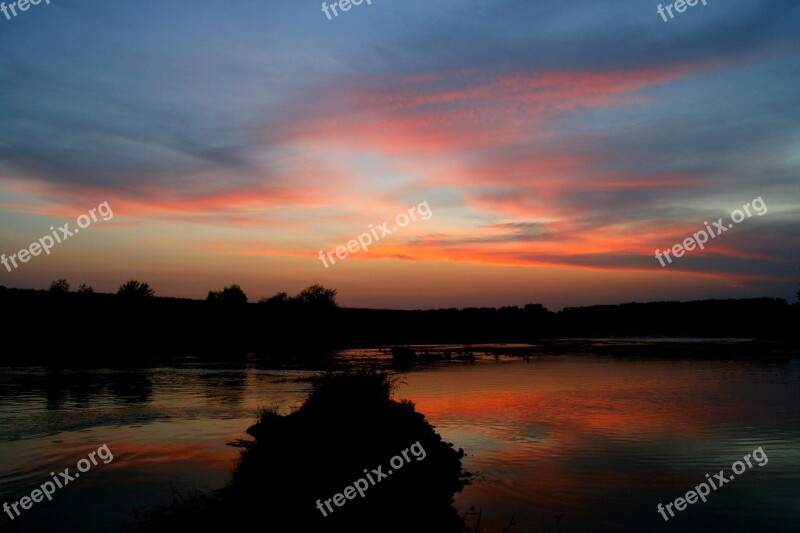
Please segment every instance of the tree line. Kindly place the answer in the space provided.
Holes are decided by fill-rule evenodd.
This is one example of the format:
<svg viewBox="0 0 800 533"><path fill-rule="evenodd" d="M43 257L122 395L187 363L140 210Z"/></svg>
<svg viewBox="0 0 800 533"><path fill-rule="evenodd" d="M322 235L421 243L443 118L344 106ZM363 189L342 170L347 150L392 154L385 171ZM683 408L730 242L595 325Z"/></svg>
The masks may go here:
<svg viewBox="0 0 800 533"><path fill-rule="evenodd" d="M285 292L279 292L270 297L261 298L257 303L272 307L299 307L332 308L338 307L336 300L337 290L324 287L318 284L314 284L304 289L294 296L290 296ZM230 305L240 305L248 303L248 298L246 294L238 284L231 284L218 291L212 290L208 292L206 301L214 303ZM155 297L155 291L145 282L132 279L120 285L116 293L120 297L135 299L146 299ZM52 281L48 289L49 293L63 294L70 293L71 286L64 278ZM75 292L79 294L94 294L94 288L82 283Z"/></svg>

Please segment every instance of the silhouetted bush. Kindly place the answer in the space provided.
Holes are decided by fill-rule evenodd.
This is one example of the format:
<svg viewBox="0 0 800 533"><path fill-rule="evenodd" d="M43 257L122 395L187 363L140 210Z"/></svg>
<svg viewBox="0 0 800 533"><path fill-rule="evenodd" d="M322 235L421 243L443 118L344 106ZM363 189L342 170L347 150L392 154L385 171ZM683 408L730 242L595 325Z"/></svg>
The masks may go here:
<svg viewBox="0 0 800 533"><path fill-rule="evenodd" d="M389 395L394 381L387 375L373 370L322 376L304 405L294 413L282 417L274 411L262 410L257 424L247 430L254 440L246 444L229 486L212 498L194 498L185 505L176 505L156 513L143 525L149 530L242 529L258 524L271 531L424 532L451 533L464 532L464 523L453 506L453 495L463 489L465 477L461 467L462 451L443 441L411 402L394 402ZM357 495L325 516L317 509L317 502L332 498L370 472L380 466L384 475L393 469L389 461L418 442L425 454L412 455L404 465L368 487L363 496Z"/></svg>
<svg viewBox="0 0 800 533"><path fill-rule="evenodd" d="M314 284L301 291L295 298L301 305L314 308L325 309L337 307L336 298L337 291L334 289L328 289L318 284Z"/></svg>
<svg viewBox="0 0 800 533"><path fill-rule="evenodd" d="M142 283L136 280L130 280L119 287L117 294L119 296L132 299L152 298L155 295L154 290L151 289L147 283Z"/></svg>
<svg viewBox="0 0 800 533"><path fill-rule="evenodd" d="M260 299L258 303L276 307L287 305L291 301L286 292L278 292L273 296L269 298L264 298Z"/></svg>
<svg viewBox="0 0 800 533"><path fill-rule="evenodd" d="M66 279L61 279L51 282L48 291L52 293L64 294L70 292L70 286Z"/></svg>
<svg viewBox="0 0 800 533"><path fill-rule="evenodd" d="M246 295L239 285L233 284L230 287L226 286L220 291L209 291L206 301L235 305L247 304L248 299Z"/></svg>

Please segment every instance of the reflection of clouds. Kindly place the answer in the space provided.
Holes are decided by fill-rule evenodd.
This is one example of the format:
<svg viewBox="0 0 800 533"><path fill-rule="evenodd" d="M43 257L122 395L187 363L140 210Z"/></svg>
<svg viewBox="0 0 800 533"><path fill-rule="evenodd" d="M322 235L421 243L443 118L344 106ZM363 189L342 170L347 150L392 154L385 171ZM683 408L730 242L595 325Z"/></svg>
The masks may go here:
<svg viewBox="0 0 800 533"><path fill-rule="evenodd" d="M528 444L543 447L556 446L556 442L551 439L550 424L533 422L521 424L515 428L483 419L474 421L469 426L442 424L436 427L447 434L449 441L466 450L472 455L481 456L486 453L491 454L508 451L516 446Z"/></svg>
<svg viewBox="0 0 800 533"><path fill-rule="evenodd" d="M729 467L732 461L766 442L784 458L788 480L800 478L800 463L796 452L798 400L794 388L797 372L787 372L787 366L735 361L694 361L685 359L663 360L584 356L542 357L535 361L473 367L471 373L449 368L436 372L437 380L423 374L407 374L408 387L402 390L449 441L466 450L465 469L482 473L489 482L477 481L456 498L460 510L473 505L484 508L484 523L491 528L503 528L513 512L518 525L536 524L541 530L551 517L564 512L576 530L627 530L651 523L653 502L670 501L703 480L704 473ZM763 475L768 496L755 495L753 485L739 488L748 497L734 497L710 511L708 521L719 520L743 500L756 501L774 515L775 501L784 501L787 483L763 472L754 475ZM770 406L781 405L780 415Z"/></svg>
<svg viewBox="0 0 800 533"><path fill-rule="evenodd" d="M442 379L435 386L438 395L424 392L413 396L420 411L433 420L438 418L453 419L462 428L465 420L472 422L477 431L499 439L513 438L523 431L531 431L531 439L550 445L567 446L574 442L576 434L603 435L620 440L669 436L678 430L683 434L701 436L710 421L738 415L737 407L724 401L702 401L705 397L730 399L735 390L722 382L710 383L697 371L705 367L714 367L715 363L700 363L701 368L672 370L676 383L665 390L660 372L669 366L666 362L635 363L610 375L603 373L609 369L602 359L586 358L581 363L590 373L574 374L575 360L559 366L553 361L526 365L521 363L511 368L486 368L480 383L474 382L466 375L455 378L437 374ZM409 391L403 390L404 395L416 394L414 383ZM484 391L488 387L497 387L490 393Z"/></svg>
<svg viewBox="0 0 800 533"><path fill-rule="evenodd" d="M196 421L181 428L182 435L176 435L175 427L169 428L165 427L165 422L151 424L146 430L144 436L139 432L131 432L132 440L118 441L113 446L114 459L113 464L119 468L135 468L148 465L172 465L181 470L185 470L185 463L191 463L196 468L225 470L232 467L238 455L237 449L226 446L226 439L205 439L204 443L191 443L193 434L208 434L203 421ZM191 425L199 426L197 431L192 430Z"/></svg>

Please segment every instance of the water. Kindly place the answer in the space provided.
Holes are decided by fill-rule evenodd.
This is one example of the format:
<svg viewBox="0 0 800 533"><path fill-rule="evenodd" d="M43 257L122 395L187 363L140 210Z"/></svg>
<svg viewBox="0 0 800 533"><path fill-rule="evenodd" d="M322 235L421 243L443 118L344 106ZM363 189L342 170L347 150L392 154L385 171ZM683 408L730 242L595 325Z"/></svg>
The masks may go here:
<svg viewBox="0 0 800 533"><path fill-rule="evenodd" d="M685 356L671 358L603 356L585 351L520 360L489 357L417 368L405 374L394 396L411 400L446 439L466 451L465 468L480 475L455 500L463 515L472 506L482 511L482 530L501 531L514 516L514 531L555 531L559 514L561 531L798 531L800 516L800 358L790 357L764 362L738 359L707 360ZM311 388L307 381L316 371L262 369L255 361L234 367L189 361L177 365L124 371L96 370L51 372L38 367L0 369L0 502L13 503L50 479L50 472L60 472L106 443L115 457L105 465L102 461L53 495L53 501L36 503L13 521L0 514L1 530L113 531L135 524L135 510L170 502L174 491L208 490L224 486L239 450L227 444L245 436L259 406L274 406L285 414L301 404ZM763 467L750 458L752 466L722 487L665 521L655 507L668 504L722 469L729 478L732 464L760 446L769 460ZM367 362L383 358L378 351L364 350L340 355L341 359Z"/></svg>

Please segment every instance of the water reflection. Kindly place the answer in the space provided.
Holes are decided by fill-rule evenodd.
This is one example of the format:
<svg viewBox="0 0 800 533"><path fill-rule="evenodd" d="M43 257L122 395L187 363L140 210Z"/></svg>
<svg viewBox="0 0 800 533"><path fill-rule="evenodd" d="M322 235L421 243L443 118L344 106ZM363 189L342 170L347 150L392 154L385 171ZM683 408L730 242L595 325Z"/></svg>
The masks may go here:
<svg viewBox="0 0 800 533"><path fill-rule="evenodd" d="M247 386L247 373L243 370L233 371L216 372L198 373L197 378L202 389L202 392L207 400L223 406L234 407L241 405L244 400L244 393Z"/></svg>
<svg viewBox="0 0 800 533"><path fill-rule="evenodd" d="M657 502L671 502L702 481L706 472L718 472L760 445L779 458L780 469L759 468L744 475L737 486L726 487L725 495L681 513L679 526L686 530L728 529L733 530L774 528L800 524L796 492L800 482L800 400L796 392L800 377L796 362L707 361L643 360L587 356L538 358L530 363L508 363L481 367L479 371L449 368L410 374L401 394L414 399L418 409L436 422L438 431L471 453L464 465L484 473L488 482L471 485L457 499L462 508L483 507L482 523L500 531L514 514L517 526L542 530L554 526L554 518L562 514L564 531L668 529L676 527L674 521L666 524L655 511Z"/></svg>
<svg viewBox="0 0 800 533"><path fill-rule="evenodd" d="M800 359L787 357L769 362L749 360L696 359L682 352L679 358L597 356L587 353L532 357L529 361L490 357L471 363L456 362L413 368L395 396L411 399L445 439L466 450L465 468L483 473L484 480L467 487L456 499L463 513L471 506L483 509L482 524L495 532L505 527L513 513L518 531L555 531L555 517L563 514L562 531L613 530L798 530L800 517ZM64 468L104 442L114 451L115 460L38 509L27 527L49 530L58 522L67 530L108 531L132 522L131 508L169 502L173 490L212 489L224 485L238 450L225 444L243 436L259 406L276 406L284 414L303 403L310 387L306 379L317 373L311 369L275 370L244 362L233 366L194 362L185 365L123 370L61 370L38 368L0 370L0 501L18 499L54 470ZM693 505L668 524L657 514L655 505L672 501L702 481L705 474L725 468L760 445L771 459L766 467L750 470L702 503ZM379 351L361 350L345 357L369 363L382 358ZM87 523L86 501L101 510Z"/></svg>
<svg viewBox="0 0 800 533"><path fill-rule="evenodd" d="M87 408L97 396L110 396L123 403L146 403L151 399L152 385L148 371L116 371L112 372L51 369L36 369L22 370L8 369L3 372L5 377L0 379L0 398L6 402L14 402L22 399L43 398L45 402L45 409L56 410L64 408Z"/></svg>

